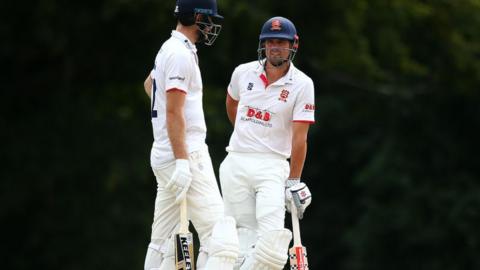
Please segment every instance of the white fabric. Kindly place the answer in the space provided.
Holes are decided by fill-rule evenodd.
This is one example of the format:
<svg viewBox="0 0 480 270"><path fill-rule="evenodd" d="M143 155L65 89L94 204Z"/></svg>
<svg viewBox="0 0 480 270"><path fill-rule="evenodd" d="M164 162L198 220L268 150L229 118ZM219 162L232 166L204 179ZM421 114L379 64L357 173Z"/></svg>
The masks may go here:
<svg viewBox="0 0 480 270"><path fill-rule="evenodd" d="M163 270L174 269L175 263L175 259L174 244L173 237L169 237L167 240L163 241L156 240L155 242L151 242L148 247L147 256L146 255L144 270Z"/></svg>
<svg viewBox="0 0 480 270"><path fill-rule="evenodd" d="M208 255L205 265L202 269L209 270L232 270L235 263L238 257L239 250L238 249L238 239L235 220L231 217L225 217L217 222L213 228L211 237L208 242L208 247L206 248Z"/></svg>
<svg viewBox="0 0 480 270"><path fill-rule="evenodd" d="M288 73L277 81L266 87L263 80L266 80L262 65L257 61L239 65L234 71L228 89L229 95L234 99L239 101L235 123L235 127L226 151L241 152L275 153L289 159L291 153L292 129L292 122L296 121L314 123L314 90L313 81L291 63Z"/></svg>
<svg viewBox="0 0 480 270"><path fill-rule="evenodd" d="M242 270L282 270L288 258L288 248L292 237L291 232L287 229L282 229L280 230L276 230L264 233L258 240L253 253L247 258L245 262L240 268Z"/></svg>
<svg viewBox="0 0 480 270"><path fill-rule="evenodd" d="M169 181L166 185L165 188L175 193L176 197L175 203L180 203L184 199L189 188L192 180L192 175L190 169L189 161L185 159L177 159L176 162L175 169Z"/></svg>
<svg viewBox="0 0 480 270"><path fill-rule="evenodd" d="M213 229L212 234L208 243L208 252L209 256L226 256L233 257L235 260L238 255L239 251L238 242L238 237L236 229L236 222L232 217L228 216L220 220L215 225Z"/></svg>
<svg viewBox="0 0 480 270"><path fill-rule="evenodd" d="M254 231L246 228L240 227L241 228L237 228L239 243L239 247L240 253L235 265L233 269L238 270L240 266L244 263L245 259L253 252L257 239L257 233Z"/></svg>
<svg viewBox="0 0 480 270"><path fill-rule="evenodd" d="M235 220L231 217L227 216L219 221L214 227L210 238L208 242L208 259L205 268L207 270L232 270L239 253L238 239Z"/></svg>
<svg viewBox="0 0 480 270"><path fill-rule="evenodd" d="M300 178L288 178L285 185L286 186L285 193L285 204L287 212L291 213L291 194L288 189L293 186L299 183L300 183Z"/></svg>
<svg viewBox="0 0 480 270"><path fill-rule="evenodd" d="M233 267L236 261L237 260L233 258L228 256L217 256L213 257L210 257L207 262L207 267L206 265L205 270L233 270Z"/></svg>
<svg viewBox="0 0 480 270"><path fill-rule="evenodd" d="M196 266L196 270L205 270L205 268L206 262L208 258L208 255L205 248L202 246L200 246L199 249L199 253L197 257Z"/></svg>
<svg viewBox="0 0 480 270"><path fill-rule="evenodd" d="M190 187L187 192L187 197L188 217L192 222L199 236L201 246L207 244L208 237L211 235L214 225L224 216L224 207L217 184L210 157L205 145L202 150L196 151L189 155L190 170L193 177ZM169 181L175 169L175 163L171 163L170 166L160 169L153 169L157 182L157 194L155 204L155 210L152 228L151 242L155 242L170 237L174 232L178 231L177 227L179 223L179 205L174 203L176 196L169 190L165 188L166 183Z"/></svg>
<svg viewBox="0 0 480 270"><path fill-rule="evenodd" d="M300 178L288 178L286 182L286 188L289 188L299 183L300 183Z"/></svg>
<svg viewBox="0 0 480 270"><path fill-rule="evenodd" d="M159 268L159 270L167 270L174 269L175 263L175 251L174 236L172 235L173 236L169 237L162 247L162 250L164 250L164 258L162 263Z"/></svg>
<svg viewBox="0 0 480 270"><path fill-rule="evenodd" d="M278 156L271 154L242 153L230 152L220 166L220 179L225 207L225 214L234 217L237 223L237 227L241 227L255 231L259 234L269 231L284 228L285 210L285 180L288 176L289 172L289 165L287 161Z"/></svg>
<svg viewBox="0 0 480 270"><path fill-rule="evenodd" d="M202 105L202 81L196 53L196 48L181 32L173 31L172 37L163 44L156 57L154 69L151 73L154 82L152 97L152 110L156 112L156 117L152 117L152 122L154 141L151 152L151 166L154 168L161 168L166 166L175 159L172 150L166 127L166 97L167 91L176 88L186 93L185 109L184 113L186 122L186 140L187 150L189 153L199 150L205 142L206 134L206 127Z"/></svg>
<svg viewBox="0 0 480 270"><path fill-rule="evenodd" d="M150 243L148 247L147 253L145 261L144 268L146 270L159 270L159 266L160 266L163 260L163 252L162 254L160 247L162 246L152 243Z"/></svg>

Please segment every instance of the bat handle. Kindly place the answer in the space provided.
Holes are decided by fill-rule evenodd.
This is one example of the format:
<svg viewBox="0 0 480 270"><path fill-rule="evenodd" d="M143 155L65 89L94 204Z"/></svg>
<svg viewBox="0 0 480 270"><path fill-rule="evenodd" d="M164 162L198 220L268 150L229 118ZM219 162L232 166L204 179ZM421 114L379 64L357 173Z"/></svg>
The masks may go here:
<svg viewBox="0 0 480 270"><path fill-rule="evenodd" d="M299 246L303 245L301 243L300 231L299 222L297 214L297 209L292 199L291 204L291 210L292 226L294 241L294 246Z"/></svg>
<svg viewBox="0 0 480 270"><path fill-rule="evenodd" d="M187 201L185 197L181 202L180 207L180 233L186 233L188 232L188 228L187 209Z"/></svg>

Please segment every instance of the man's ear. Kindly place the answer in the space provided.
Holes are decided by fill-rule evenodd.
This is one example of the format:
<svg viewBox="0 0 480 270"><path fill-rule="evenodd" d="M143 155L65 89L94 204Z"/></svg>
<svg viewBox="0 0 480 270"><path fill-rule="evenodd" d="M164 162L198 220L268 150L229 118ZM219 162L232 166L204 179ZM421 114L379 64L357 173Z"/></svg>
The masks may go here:
<svg viewBox="0 0 480 270"><path fill-rule="evenodd" d="M202 14L197 13L196 15L195 13L195 23L200 22L202 22L203 18L204 15Z"/></svg>

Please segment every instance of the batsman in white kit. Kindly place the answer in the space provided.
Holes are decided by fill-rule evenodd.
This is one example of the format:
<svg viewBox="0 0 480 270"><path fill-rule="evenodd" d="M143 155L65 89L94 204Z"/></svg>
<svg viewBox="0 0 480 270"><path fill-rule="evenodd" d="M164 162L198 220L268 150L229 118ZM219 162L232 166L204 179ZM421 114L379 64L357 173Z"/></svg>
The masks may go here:
<svg viewBox="0 0 480 270"><path fill-rule="evenodd" d="M219 33L223 17L218 14L216 0L177 0L174 14L177 21L177 25L170 38L163 43L155 59L154 68L145 81L145 89L151 98L151 117L154 139L151 154L150 162L157 181L157 191L150 243L148 247L144 266L145 270L164 270L185 269L227 270L232 269L238 255L238 241L234 218L224 216L224 205L218 188L207 145L205 144L206 130L202 101L203 93L202 79L198 63L196 43L212 45ZM194 225L200 239L200 250L196 264L194 260L192 236L188 231L188 220Z"/></svg>
<svg viewBox="0 0 480 270"><path fill-rule="evenodd" d="M311 201L311 194L307 186L300 180L306 156L307 147L306 143L309 126L314 122L314 88L312 80L293 65L292 61L298 49L299 39L294 24L284 17L273 17L264 23L259 37L258 60L240 65L234 70L228 89L226 104L228 117L234 127L227 149L228 154L220 166L220 179L226 214L236 219L241 254L234 269L249 270L278 270L283 269L288 258L288 249L292 236L290 231L284 228L285 206L290 211L293 204L300 220Z"/></svg>

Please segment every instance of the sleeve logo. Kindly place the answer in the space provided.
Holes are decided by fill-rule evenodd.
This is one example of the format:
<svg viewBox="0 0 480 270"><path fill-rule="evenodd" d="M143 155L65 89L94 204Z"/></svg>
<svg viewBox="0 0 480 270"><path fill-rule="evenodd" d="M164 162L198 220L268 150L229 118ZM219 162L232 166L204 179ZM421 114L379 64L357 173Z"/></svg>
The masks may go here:
<svg viewBox="0 0 480 270"><path fill-rule="evenodd" d="M177 76L172 76L174 77L169 77L169 80L177 80L184 81L185 79L185 77Z"/></svg>
<svg viewBox="0 0 480 270"><path fill-rule="evenodd" d="M314 112L315 110L315 105L313 104L305 104L303 111L304 112Z"/></svg>

